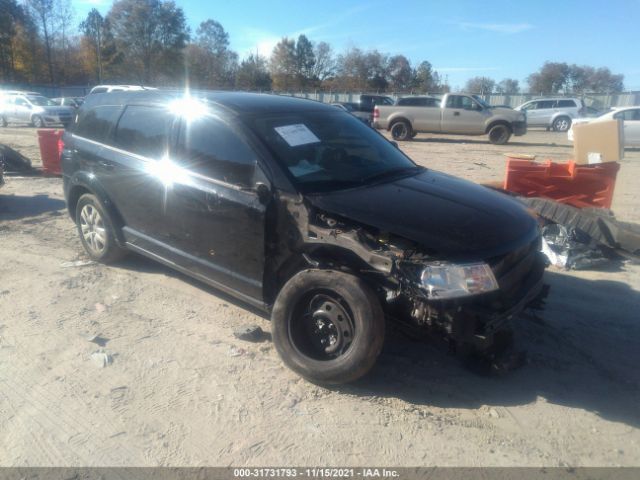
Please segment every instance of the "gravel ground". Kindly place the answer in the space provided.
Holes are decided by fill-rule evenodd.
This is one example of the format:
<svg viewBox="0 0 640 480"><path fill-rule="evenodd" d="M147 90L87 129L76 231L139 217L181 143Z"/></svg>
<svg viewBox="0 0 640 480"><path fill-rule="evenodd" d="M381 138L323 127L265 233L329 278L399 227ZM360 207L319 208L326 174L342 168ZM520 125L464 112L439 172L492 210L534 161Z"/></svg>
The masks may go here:
<svg viewBox="0 0 640 480"><path fill-rule="evenodd" d="M640 459L640 323L640 266L625 263L594 271L576 272L548 271L547 280L553 289L540 320L518 319L518 343L529 352L529 364L505 376L491 379L472 374L434 343L411 341L392 332L376 367L368 377L349 387L325 389L303 381L282 365L270 341L250 343L237 340L231 332L241 325L257 322L268 333L269 323L216 291L140 257L132 256L117 266L70 264L86 260L72 223L65 212L60 178L8 177L0 194L0 466L116 466L287 465L346 466L378 465L507 466L632 466ZM501 181L504 171L504 153L514 151L562 160L572 155L564 134L534 131L506 146L492 146L479 137L442 137L422 135L400 147L421 164L478 182ZM628 151L620 172L613 208L619 218L640 223L640 151ZM28 128L0 129L0 142L12 146L39 164L35 130Z"/></svg>

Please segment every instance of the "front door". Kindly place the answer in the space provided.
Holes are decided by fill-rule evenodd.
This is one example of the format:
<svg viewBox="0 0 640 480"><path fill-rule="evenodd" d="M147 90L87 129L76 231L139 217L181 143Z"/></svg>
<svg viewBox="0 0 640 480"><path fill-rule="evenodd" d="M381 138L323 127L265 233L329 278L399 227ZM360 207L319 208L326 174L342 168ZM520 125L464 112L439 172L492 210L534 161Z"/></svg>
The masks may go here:
<svg viewBox="0 0 640 480"><path fill-rule="evenodd" d="M449 95L447 98L446 108L442 109L442 132L447 133L474 134L481 134L485 133L485 120L490 113L469 96L461 95Z"/></svg>
<svg viewBox="0 0 640 480"><path fill-rule="evenodd" d="M265 250L265 204L261 202L254 187L258 178L263 178L257 162L257 155L244 135L239 125L231 125L214 116L206 116L201 118L183 122L180 128L177 148L172 157L173 182L167 190L165 217L171 247L181 252L188 268L236 291L256 299L262 299L262 284Z"/></svg>

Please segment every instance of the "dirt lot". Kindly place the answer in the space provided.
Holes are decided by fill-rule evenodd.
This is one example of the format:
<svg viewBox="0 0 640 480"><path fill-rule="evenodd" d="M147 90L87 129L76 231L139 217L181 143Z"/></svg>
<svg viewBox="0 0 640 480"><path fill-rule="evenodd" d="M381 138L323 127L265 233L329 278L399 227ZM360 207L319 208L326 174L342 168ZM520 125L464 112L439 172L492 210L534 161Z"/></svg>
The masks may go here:
<svg viewBox="0 0 640 480"><path fill-rule="evenodd" d="M233 328L255 322L268 332L270 324L211 289L135 255L116 267L98 265L70 266L69 262L85 259L74 228L64 209L60 179L9 177L0 194L0 465L58 466L175 465L328 465L583 466L638 465L640 457L640 265L612 265L600 271L546 273L552 292L541 321L519 319L519 344L529 351L529 364L501 378L485 378L471 373L434 344L415 342L392 333L372 375L352 386L327 390L301 380L283 366L270 342L248 343L233 338ZM401 147L420 164L480 182L502 179L505 152L516 151L564 160L572 153L563 134L534 131L504 147L490 146L481 138L438 138L423 135ZM621 169L613 209L621 219L640 223L640 151L629 151ZM27 128L0 129L0 142L16 148L39 164L34 130ZM99 349L112 355L113 363L101 369L91 357Z"/></svg>

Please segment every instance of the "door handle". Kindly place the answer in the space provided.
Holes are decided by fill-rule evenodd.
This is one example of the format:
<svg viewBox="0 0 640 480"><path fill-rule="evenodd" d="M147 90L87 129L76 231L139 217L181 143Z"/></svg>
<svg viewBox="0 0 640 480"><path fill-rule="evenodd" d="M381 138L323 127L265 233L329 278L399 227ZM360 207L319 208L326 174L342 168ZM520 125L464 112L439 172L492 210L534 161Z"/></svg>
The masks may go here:
<svg viewBox="0 0 640 480"><path fill-rule="evenodd" d="M460 112L458 111L454 111L453 114L455 116L459 116L460 114Z"/></svg>
<svg viewBox="0 0 640 480"><path fill-rule="evenodd" d="M99 165L106 170L112 170L115 168L115 164L107 161L102 160L98 162Z"/></svg>

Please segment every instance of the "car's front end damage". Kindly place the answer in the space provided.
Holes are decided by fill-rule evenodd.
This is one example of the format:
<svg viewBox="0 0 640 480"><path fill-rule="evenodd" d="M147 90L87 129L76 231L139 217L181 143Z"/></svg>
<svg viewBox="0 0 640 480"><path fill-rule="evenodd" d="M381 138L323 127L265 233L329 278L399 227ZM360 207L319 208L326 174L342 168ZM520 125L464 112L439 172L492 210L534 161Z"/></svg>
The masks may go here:
<svg viewBox="0 0 640 480"><path fill-rule="evenodd" d="M416 242L370 226L319 209L297 196L280 197L281 212L286 220L282 232L286 232L286 255L280 250L280 266L288 256L300 255L309 267L348 271L366 279L377 292L387 318L404 330L415 334L434 333L446 340L451 351L462 355L481 354L486 358L499 361L510 346L512 319L529 307L538 307L546 294L543 279L545 263L539 251L540 239L537 228L533 229L510 250L490 257L453 261Z"/></svg>

